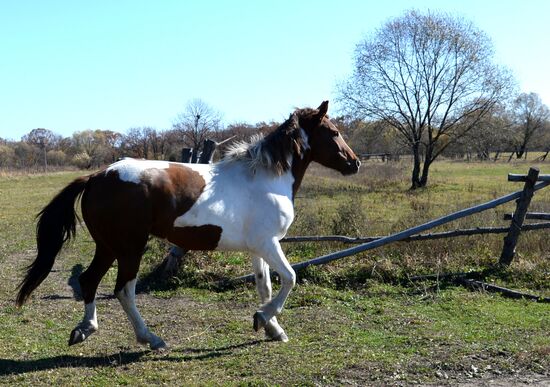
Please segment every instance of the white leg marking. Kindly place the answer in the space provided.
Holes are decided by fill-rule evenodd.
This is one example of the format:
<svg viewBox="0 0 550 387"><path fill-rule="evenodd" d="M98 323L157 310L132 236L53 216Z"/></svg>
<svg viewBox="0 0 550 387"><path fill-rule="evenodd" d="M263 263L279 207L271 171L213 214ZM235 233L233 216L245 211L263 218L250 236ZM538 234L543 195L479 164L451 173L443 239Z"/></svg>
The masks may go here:
<svg viewBox="0 0 550 387"><path fill-rule="evenodd" d="M138 342L144 344L149 344L152 349L159 349L166 346L162 339L150 332L139 312L135 303L135 291L136 279L130 280L132 281L127 282L123 289L116 293L116 295L128 318L132 325Z"/></svg>
<svg viewBox="0 0 550 387"><path fill-rule="evenodd" d="M273 238L262 245L259 249L263 251L262 255L267 264L273 268L279 275L281 279L281 289L275 298L263 305L255 315L254 320L254 325L255 329L266 326L271 319L281 313L285 302L296 281L296 276L294 271L288 262L280 246L278 239Z"/></svg>
<svg viewBox="0 0 550 387"><path fill-rule="evenodd" d="M261 257L253 257L253 266L255 274L256 286L262 305L270 301L272 296L272 290L269 266ZM288 341L288 338L284 331L277 322L277 318L274 316L266 323L265 330L266 336L271 339L284 342Z"/></svg>
<svg viewBox="0 0 550 387"><path fill-rule="evenodd" d="M96 305L95 300L90 303L86 304L85 305L85 314L83 319L81 323L83 325L81 326L86 326L91 327L95 332L98 328Z"/></svg>
<svg viewBox="0 0 550 387"><path fill-rule="evenodd" d="M69 345L78 344L86 339L98 329L97 317L95 300L85 305L85 313L83 318L81 322L75 327L71 333L69 340Z"/></svg>

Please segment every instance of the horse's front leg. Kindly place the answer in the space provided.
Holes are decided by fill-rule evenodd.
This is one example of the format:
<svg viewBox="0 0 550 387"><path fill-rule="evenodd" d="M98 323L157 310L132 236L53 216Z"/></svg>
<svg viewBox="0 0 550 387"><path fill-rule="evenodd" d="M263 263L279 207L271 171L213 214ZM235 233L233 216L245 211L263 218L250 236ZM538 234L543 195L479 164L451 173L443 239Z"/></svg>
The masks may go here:
<svg viewBox="0 0 550 387"><path fill-rule="evenodd" d="M254 328L256 331L267 326L268 322L274 317L281 313L285 302L296 281L296 276L294 271L288 262L282 250L277 238L272 238L259 246L255 249L257 253L263 257L267 264L273 268L278 273L281 280L281 288L277 296L262 306L254 315Z"/></svg>
<svg viewBox="0 0 550 387"><path fill-rule="evenodd" d="M261 257L253 257L253 262L252 260L255 276L256 288L260 298L261 304L263 305L270 301L272 297L272 290L269 266ZM287 342L288 338L284 331L277 322L277 318L274 316L265 324L265 333L268 338L275 341L280 341Z"/></svg>

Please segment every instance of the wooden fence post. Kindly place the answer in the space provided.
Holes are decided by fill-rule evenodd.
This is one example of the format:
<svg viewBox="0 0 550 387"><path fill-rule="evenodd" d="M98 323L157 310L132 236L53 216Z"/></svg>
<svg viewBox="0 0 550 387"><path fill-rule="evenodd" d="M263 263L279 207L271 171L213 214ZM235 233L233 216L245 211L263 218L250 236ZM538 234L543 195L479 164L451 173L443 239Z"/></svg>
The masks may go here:
<svg viewBox="0 0 550 387"><path fill-rule="evenodd" d="M186 163L190 163L191 161L193 150L190 148L183 148L181 151L181 162Z"/></svg>
<svg viewBox="0 0 550 387"><path fill-rule="evenodd" d="M199 158L198 163L203 164L210 164L212 160L213 156L218 144L214 141L209 139L205 139L203 145L203 150Z"/></svg>
<svg viewBox="0 0 550 387"><path fill-rule="evenodd" d="M191 163L197 163L199 154L199 149L195 148L192 149Z"/></svg>
<svg viewBox="0 0 550 387"><path fill-rule="evenodd" d="M538 168L531 167L527 176L522 194L517 200L516 210L514 212L508 234L504 239L504 246L498 263L504 266L509 266L515 255L515 249L528 208L534 193L534 186L538 178L540 172Z"/></svg>

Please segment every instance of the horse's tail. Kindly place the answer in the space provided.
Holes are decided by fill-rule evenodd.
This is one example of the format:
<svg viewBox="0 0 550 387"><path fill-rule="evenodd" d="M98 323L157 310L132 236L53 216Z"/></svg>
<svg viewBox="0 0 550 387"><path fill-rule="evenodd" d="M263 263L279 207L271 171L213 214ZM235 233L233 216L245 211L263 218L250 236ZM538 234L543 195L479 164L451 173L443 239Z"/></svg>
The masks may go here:
<svg viewBox="0 0 550 387"><path fill-rule="evenodd" d="M76 223L78 218L75 209L75 203L86 187L90 176L85 176L76 179L55 196L52 200L37 216L39 218L36 229L37 248L38 252L35 261L28 266L25 277L18 287L19 291L16 300L17 307L23 305L32 293L42 282L49 274L52 268L56 257L65 242L74 236L76 231Z"/></svg>

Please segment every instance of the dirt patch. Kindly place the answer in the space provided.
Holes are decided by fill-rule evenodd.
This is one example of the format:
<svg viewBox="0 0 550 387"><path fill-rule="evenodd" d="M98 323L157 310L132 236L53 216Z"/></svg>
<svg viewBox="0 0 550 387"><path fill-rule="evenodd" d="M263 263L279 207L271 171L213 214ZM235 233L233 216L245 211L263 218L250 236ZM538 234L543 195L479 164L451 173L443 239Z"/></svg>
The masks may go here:
<svg viewBox="0 0 550 387"><path fill-rule="evenodd" d="M493 387L503 387L527 385L530 386L550 386L550 376L547 376L535 374L530 374L526 375L509 376L489 377L473 381L463 382L459 382L456 386L465 387L478 387L482 386Z"/></svg>
<svg viewBox="0 0 550 387"><path fill-rule="evenodd" d="M410 385L433 386L454 386L469 387L490 386L503 387L523 385L536 386L550 386L550 374L543 374L524 371L513 374L503 374L500 370L492 369L481 372L474 367L468 371L454 370L443 370L435 366L426 366L421 370L416 371L409 365L403 368L398 365L393 367L383 367L378 363L370 362L347 369L336 380L336 384L357 386L370 385L392 385L405 386ZM427 368L433 368L432 372L427 371Z"/></svg>

